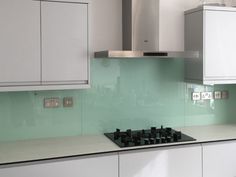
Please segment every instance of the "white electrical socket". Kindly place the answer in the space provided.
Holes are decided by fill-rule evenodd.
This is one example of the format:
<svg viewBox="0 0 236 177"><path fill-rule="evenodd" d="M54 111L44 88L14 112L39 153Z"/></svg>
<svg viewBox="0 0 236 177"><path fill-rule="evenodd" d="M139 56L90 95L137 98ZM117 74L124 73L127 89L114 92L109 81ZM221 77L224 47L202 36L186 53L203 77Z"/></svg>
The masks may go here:
<svg viewBox="0 0 236 177"><path fill-rule="evenodd" d="M201 96L200 92L192 92L192 93L191 97L193 101L201 100Z"/></svg>
<svg viewBox="0 0 236 177"><path fill-rule="evenodd" d="M56 108L60 107L60 98L45 98L44 101L44 108Z"/></svg>
<svg viewBox="0 0 236 177"><path fill-rule="evenodd" d="M208 100L213 99L213 96L212 92L201 92L201 100Z"/></svg>

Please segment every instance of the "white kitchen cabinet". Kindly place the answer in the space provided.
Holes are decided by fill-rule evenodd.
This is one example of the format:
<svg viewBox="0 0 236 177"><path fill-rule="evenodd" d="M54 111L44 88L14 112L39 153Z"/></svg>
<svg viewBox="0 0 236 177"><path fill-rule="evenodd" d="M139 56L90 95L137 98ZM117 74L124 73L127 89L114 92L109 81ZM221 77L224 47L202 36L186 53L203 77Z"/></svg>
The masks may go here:
<svg viewBox="0 0 236 177"><path fill-rule="evenodd" d="M46 85L51 84L88 84L89 73L88 72L89 51L88 44L88 3L81 3L51 2L42 2L41 6L42 20L42 83Z"/></svg>
<svg viewBox="0 0 236 177"><path fill-rule="evenodd" d="M0 91L48 90L89 88L89 21L89 0L42 1L30 0L1 0L0 3L0 51Z"/></svg>
<svg viewBox="0 0 236 177"><path fill-rule="evenodd" d="M0 3L0 86L28 85L38 85L40 82L40 2L31 0L1 0Z"/></svg>
<svg viewBox="0 0 236 177"><path fill-rule="evenodd" d="M133 152L128 152L120 153L119 161L120 171L120 177L202 177L202 168L201 149L201 145L195 145L193 146L177 147L163 148L151 150L144 150Z"/></svg>
<svg viewBox="0 0 236 177"><path fill-rule="evenodd" d="M235 166L236 162L236 144L235 140L230 142L213 143L205 144L203 146L203 177L235 177L236 175L236 170Z"/></svg>
<svg viewBox="0 0 236 177"><path fill-rule="evenodd" d="M118 154L111 154L113 155L99 156L87 157L78 159L66 160L62 160L54 162L41 162L33 164L26 164L25 166L21 166L5 168L0 169L0 176L3 177L118 177Z"/></svg>
<svg viewBox="0 0 236 177"><path fill-rule="evenodd" d="M227 7L214 7L207 6L195 9L186 12L185 17L185 50L196 50L200 51L200 59L190 60L185 60L185 79L188 81L193 81L198 83L207 84L232 84L236 83L236 72L235 68L236 64L235 60L236 56L235 49L236 37L235 33L236 29L236 12L235 8Z"/></svg>

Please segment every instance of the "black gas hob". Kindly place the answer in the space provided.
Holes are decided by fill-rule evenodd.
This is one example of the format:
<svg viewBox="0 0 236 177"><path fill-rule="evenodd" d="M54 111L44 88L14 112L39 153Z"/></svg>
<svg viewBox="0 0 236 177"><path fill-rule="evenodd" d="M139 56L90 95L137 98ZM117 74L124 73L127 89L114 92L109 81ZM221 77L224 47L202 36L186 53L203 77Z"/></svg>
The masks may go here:
<svg viewBox="0 0 236 177"><path fill-rule="evenodd" d="M104 134L121 148L125 147L129 147L140 146L158 144L171 143L182 142L191 141L195 141L196 139L184 134L180 131L177 131L169 127L164 128L162 125L161 128L151 127L151 129L145 130L134 130L129 129L125 131L121 131L118 128L115 132L111 133L106 133Z"/></svg>

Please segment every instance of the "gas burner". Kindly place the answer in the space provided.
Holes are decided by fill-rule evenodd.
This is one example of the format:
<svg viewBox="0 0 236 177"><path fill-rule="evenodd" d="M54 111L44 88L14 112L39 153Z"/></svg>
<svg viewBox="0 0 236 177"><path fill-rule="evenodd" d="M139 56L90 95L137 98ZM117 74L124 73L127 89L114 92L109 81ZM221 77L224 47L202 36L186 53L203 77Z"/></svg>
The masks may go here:
<svg viewBox="0 0 236 177"><path fill-rule="evenodd" d="M116 131L112 133L106 133L104 134L121 148L125 147L129 147L140 146L158 144L171 143L182 142L191 141L195 141L196 139L184 134L180 131L177 131L169 127L164 128L162 125L161 128L151 127L150 129L146 130L134 130L129 129L125 131L121 131L120 129L116 129Z"/></svg>

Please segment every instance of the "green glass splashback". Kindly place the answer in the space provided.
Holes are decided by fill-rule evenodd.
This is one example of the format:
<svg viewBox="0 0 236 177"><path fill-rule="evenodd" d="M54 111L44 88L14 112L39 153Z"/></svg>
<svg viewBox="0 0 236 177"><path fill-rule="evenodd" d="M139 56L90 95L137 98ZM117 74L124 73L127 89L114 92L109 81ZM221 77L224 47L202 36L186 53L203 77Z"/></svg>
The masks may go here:
<svg viewBox="0 0 236 177"><path fill-rule="evenodd" d="M151 126L181 126L214 124L235 122L233 118L236 111L234 107L236 100L235 86L204 86L184 83L184 68L183 59L170 59L166 60L146 59L128 59L118 60L99 59L91 61L91 89L83 90L61 91L14 92L0 93L0 141L52 137L69 136L85 134L100 134L105 132L114 131L115 127L123 129L130 128L134 129L147 128ZM226 90L230 91L230 99L226 100L212 100L193 102L190 97L192 91L215 90ZM67 96L73 96L75 105L71 108L61 108L47 109L43 108L43 98L58 97L62 99Z"/></svg>

